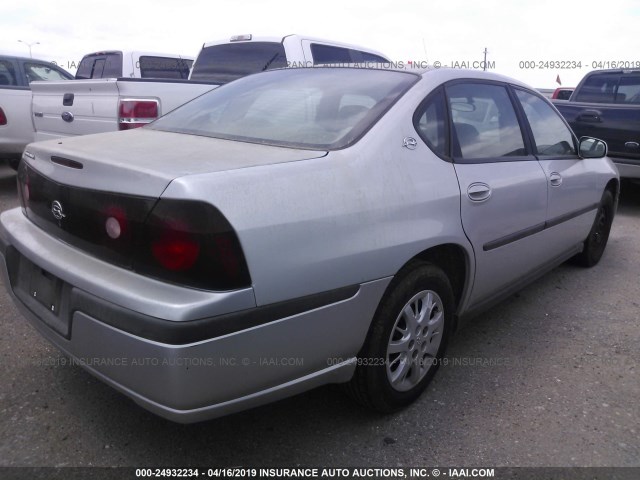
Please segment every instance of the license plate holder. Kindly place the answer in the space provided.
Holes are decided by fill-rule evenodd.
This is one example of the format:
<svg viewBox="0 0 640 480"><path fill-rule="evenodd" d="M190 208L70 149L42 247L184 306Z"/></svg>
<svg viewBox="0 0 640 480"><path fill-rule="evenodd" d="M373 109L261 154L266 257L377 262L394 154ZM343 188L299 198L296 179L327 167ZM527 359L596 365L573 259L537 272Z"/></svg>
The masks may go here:
<svg viewBox="0 0 640 480"><path fill-rule="evenodd" d="M59 312L59 305L61 297L61 290L62 284L61 280L45 270L37 266L32 264L31 269L31 273L29 283L29 294L42 305L50 311L55 314Z"/></svg>

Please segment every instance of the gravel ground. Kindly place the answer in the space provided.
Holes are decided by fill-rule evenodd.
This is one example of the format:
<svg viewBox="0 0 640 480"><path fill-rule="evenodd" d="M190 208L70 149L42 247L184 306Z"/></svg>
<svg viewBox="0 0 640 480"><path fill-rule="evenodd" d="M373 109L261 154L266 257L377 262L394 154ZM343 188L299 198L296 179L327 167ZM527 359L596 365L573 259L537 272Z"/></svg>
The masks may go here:
<svg viewBox="0 0 640 480"><path fill-rule="evenodd" d="M604 259L592 270L563 265L469 324L453 338L448 354L449 365L442 368L426 393L414 405L395 415L379 416L355 406L336 386L325 387L270 405L201 424L177 425L150 414L76 366L36 366L40 359L60 359L60 354L37 334L20 315L2 287L0 297L0 466L267 466L271 465L360 466L640 466L640 327L640 241L640 186L624 183L622 200ZM16 206L14 173L2 166L0 170L0 211Z"/></svg>

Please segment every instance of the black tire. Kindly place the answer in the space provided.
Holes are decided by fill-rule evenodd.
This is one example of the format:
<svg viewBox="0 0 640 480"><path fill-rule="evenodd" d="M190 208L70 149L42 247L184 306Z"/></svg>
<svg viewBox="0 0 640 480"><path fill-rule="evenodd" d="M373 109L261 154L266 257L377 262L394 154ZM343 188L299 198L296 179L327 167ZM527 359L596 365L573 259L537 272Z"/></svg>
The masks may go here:
<svg viewBox="0 0 640 480"><path fill-rule="evenodd" d="M399 273L390 284L375 314L364 345L358 357L358 363L354 376L346 387L347 393L359 403L380 412L390 412L403 408L415 400L427 386L435 374L443 357L453 324L454 298L449 280L440 268L425 262L412 262ZM402 320L406 317L405 308L411 305L424 312L426 323L414 323L415 328L410 330L408 321ZM420 334L415 333L412 349L402 353L389 353L388 346L401 344L412 345L404 338L412 338L410 331L421 330ZM406 324L406 334L402 333L402 322ZM397 379L394 386L390 378L395 375ZM401 368L407 372L401 382L402 373ZM434 343L434 339L439 339L439 346ZM401 361L412 357L412 362ZM433 323L433 329L424 326ZM433 350L426 354L426 348ZM430 297L428 292L436 294ZM438 337L438 325L441 330ZM416 298L415 303L409 303Z"/></svg>
<svg viewBox="0 0 640 480"><path fill-rule="evenodd" d="M17 171L19 167L20 159L9 159L8 162L9 166L14 170Z"/></svg>
<svg viewBox="0 0 640 480"><path fill-rule="evenodd" d="M615 213L615 204L613 195L609 190L605 190L602 197L593 226L587 238L585 239L583 251L579 254L573 257L572 261L576 264L585 267L591 267L597 264L600 260L606 247Z"/></svg>

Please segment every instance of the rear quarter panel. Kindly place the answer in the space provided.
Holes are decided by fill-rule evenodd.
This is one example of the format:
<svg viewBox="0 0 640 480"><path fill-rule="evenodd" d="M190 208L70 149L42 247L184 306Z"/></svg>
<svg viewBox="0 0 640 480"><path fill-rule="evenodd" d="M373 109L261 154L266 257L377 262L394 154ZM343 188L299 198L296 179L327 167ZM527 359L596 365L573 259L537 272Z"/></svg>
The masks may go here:
<svg viewBox="0 0 640 480"><path fill-rule="evenodd" d="M237 231L247 259L258 305L266 304L395 275L408 260L429 247L445 243L462 245L471 259L471 249L461 228L459 189L453 166L435 156L418 137L411 120L414 111L426 93L425 87L416 86L361 140L350 148L331 152L323 158L185 177L174 180L162 196L174 198L197 198L211 203L220 209ZM401 145L406 135L418 139L418 147L411 151Z"/></svg>

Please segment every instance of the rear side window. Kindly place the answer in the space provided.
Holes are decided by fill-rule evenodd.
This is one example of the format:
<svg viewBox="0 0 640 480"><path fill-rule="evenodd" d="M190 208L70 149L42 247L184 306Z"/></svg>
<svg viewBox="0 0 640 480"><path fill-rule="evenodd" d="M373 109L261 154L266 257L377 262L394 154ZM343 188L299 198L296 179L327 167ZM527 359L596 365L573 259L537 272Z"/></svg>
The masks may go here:
<svg viewBox="0 0 640 480"><path fill-rule="evenodd" d="M12 63L0 60L0 86L16 86L17 84L15 72L14 67Z"/></svg>
<svg viewBox="0 0 640 480"><path fill-rule="evenodd" d="M191 80L208 81L223 84L227 83L247 75L272 69L283 68L287 66L286 54L282 44L274 42L247 42L245 43L233 43L216 45L204 48L200 53L191 73Z"/></svg>
<svg viewBox="0 0 640 480"><path fill-rule="evenodd" d="M390 62L387 59L378 55L366 52L358 52L361 56L361 60L359 61L365 62L369 62L386 63Z"/></svg>
<svg viewBox="0 0 640 480"><path fill-rule="evenodd" d="M636 104L640 104L640 75L622 75L616 94L616 103Z"/></svg>
<svg viewBox="0 0 640 480"><path fill-rule="evenodd" d="M505 87L500 85L477 83L460 83L447 86L448 105L451 116L454 135L454 157L465 159L499 159L503 157L510 157L526 155L523 137L515 111Z"/></svg>
<svg viewBox="0 0 640 480"><path fill-rule="evenodd" d="M340 47L331 46L320 44L311 44L310 47L313 57L313 61L315 65L321 64L342 63L352 63L352 58L349 49Z"/></svg>
<svg viewBox="0 0 640 480"><path fill-rule="evenodd" d="M189 75L189 71L193 61L178 58L174 58L153 56L140 56L139 61L139 66L141 74L141 78L156 78L179 79L187 79Z"/></svg>
<svg viewBox="0 0 640 480"><path fill-rule="evenodd" d="M440 89L430 95L420 106L414 115L414 125L420 137L423 139L430 149L440 156L444 157L448 155L448 128L445 110L446 106L443 91Z"/></svg>
<svg viewBox="0 0 640 480"><path fill-rule="evenodd" d="M516 89L516 94L522 106L532 131L536 148L537 154L541 156L576 155L573 136L570 130L555 110L539 97L531 93Z"/></svg>
<svg viewBox="0 0 640 480"><path fill-rule="evenodd" d="M378 55L358 50L341 47L312 43L310 47L313 58L314 65L329 64L359 63L368 62L387 63L388 60Z"/></svg>
<svg viewBox="0 0 640 480"><path fill-rule="evenodd" d="M620 79L620 74L612 73L592 75L588 77L576 93L575 101L579 102L608 103L613 103L614 99L615 91Z"/></svg>
<svg viewBox="0 0 640 480"><path fill-rule="evenodd" d="M76 79L111 78L118 78L122 77L122 52L111 52L93 55L88 55L83 58L76 73Z"/></svg>

